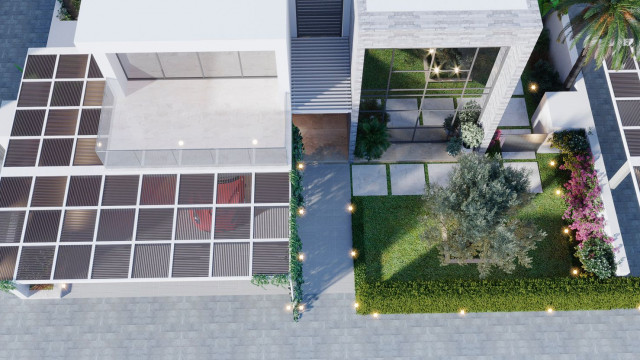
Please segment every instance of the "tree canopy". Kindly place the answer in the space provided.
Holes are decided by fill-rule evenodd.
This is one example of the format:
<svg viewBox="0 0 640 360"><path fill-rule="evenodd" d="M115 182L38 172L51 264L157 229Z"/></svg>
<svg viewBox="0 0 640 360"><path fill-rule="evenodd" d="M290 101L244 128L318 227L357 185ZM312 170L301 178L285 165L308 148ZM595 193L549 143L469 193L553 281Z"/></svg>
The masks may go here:
<svg viewBox="0 0 640 360"><path fill-rule="evenodd" d="M426 212L426 229L424 238L429 246L436 246L442 255L444 264L449 260L460 263L476 262L482 278L487 277L495 266L508 273L513 271L517 264L530 268L531 259L528 253L546 234L538 229L532 224L523 222L515 217L518 210L530 202L532 195L528 193L529 181L526 171L503 166L499 160L476 154L469 154L460 157L457 165L450 176L449 184L445 187L431 186L424 196Z"/></svg>

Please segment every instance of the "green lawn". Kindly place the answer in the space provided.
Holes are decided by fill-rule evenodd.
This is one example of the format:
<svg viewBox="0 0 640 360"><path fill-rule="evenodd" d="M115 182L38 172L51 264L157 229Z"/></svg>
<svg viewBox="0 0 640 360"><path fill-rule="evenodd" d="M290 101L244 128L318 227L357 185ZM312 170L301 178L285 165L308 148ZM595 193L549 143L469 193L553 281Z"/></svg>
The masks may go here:
<svg viewBox="0 0 640 360"><path fill-rule="evenodd" d="M353 217L353 231L354 245L362 255L356 260L356 286L361 282L372 282L459 279L478 279L478 272L475 265L441 265L440 256L435 248L428 248L421 237L423 231L422 220L424 213L421 196L385 196L381 197L354 197L357 211ZM573 263L573 252L567 237L562 235L564 202L555 192L567 180L565 172L549 166L550 160L561 161L558 155L538 155L538 159L544 192L536 196L532 202L520 212L520 217L534 222L549 235L539 243L532 255L533 263L531 268L518 267L511 275L500 271L493 271L488 279L559 277L568 277Z"/></svg>

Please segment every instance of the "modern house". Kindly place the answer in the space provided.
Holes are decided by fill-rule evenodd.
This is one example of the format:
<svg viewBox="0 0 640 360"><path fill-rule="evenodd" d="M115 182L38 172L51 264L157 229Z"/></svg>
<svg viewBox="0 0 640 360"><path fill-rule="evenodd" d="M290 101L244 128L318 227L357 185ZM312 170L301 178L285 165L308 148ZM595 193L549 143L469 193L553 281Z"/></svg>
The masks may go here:
<svg viewBox="0 0 640 360"><path fill-rule="evenodd" d="M447 115L462 111L465 104L473 99L483 108L480 120L485 133L482 150L489 144L542 28L536 0L453 0L446 2L415 0L312 0L168 1L83 0L80 18L67 41L55 41L56 46L29 50L13 118L0 144L6 148L0 179L0 277L25 284L194 280L248 280L254 274L275 274L288 272L289 172L291 168L291 123L302 130L308 161L347 162L353 159L359 117L369 113L388 114L393 153L397 158L428 157L430 151L443 151L442 122Z"/></svg>

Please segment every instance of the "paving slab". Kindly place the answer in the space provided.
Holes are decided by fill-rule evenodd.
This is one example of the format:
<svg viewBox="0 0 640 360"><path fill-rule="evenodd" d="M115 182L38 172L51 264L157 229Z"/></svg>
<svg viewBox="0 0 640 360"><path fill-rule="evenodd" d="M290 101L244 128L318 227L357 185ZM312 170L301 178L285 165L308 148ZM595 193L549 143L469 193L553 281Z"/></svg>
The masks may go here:
<svg viewBox="0 0 640 360"><path fill-rule="evenodd" d="M530 126L526 105L524 98L511 98L502 118L499 126Z"/></svg>
<svg viewBox="0 0 640 360"><path fill-rule="evenodd" d="M517 96L521 96L524 95L524 92L522 83L521 78L518 82L513 94L513 95Z"/></svg>
<svg viewBox="0 0 640 360"><path fill-rule="evenodd" d="M536 153L532 151L524 151L520 152L502 152L502 158L506 160L531 160L536 159Z"/></svg>
<svg viewBox="0 0 640 360"><path fill-rule="evenodd" d="M454 167L458 165L457 163L448 163L444 164L428 164L428 172L429 182L430 186L437 185L444 187L448 185L449 181L449 177L454 168Z"/></svg>
<svg viewBox="0 0 640 360"><path fill-rule="evenodd" d="M390 171L392 195L420 195L424 194L426 184L424 168L424 164L392 164L390 167Z"/></svg>
<svg viewBox="0 0 640 360"><path fill-rule="evenodd" d="M536 193L541 193L543 192L539 170L537 162L505 162L505 166L515 169L524 169L528 171L529 180L530 184L529 188L529 192Z"/></svg>
<svg viewBox="0 0 640 360"><path fill-rule="evenodd" d="M386 165L352 165L352 173L353 195L356 196L382 196L388 194L386 171Z"/></svg>
<svg viewBox="0 0 640 360"><path fill-rule="evenodd" d="M414 127L419 114L417 98L409 98L407 99L388 99L386 107L389 115L389 120L388 127Z"/></svg>
<svg viewBox="0 0 640 360"><path fill-rule="evenodd" d="M501 137L503 137L506 135L528 135L532 133L531 130L532 129L500 129L501 133Z"/></svg>

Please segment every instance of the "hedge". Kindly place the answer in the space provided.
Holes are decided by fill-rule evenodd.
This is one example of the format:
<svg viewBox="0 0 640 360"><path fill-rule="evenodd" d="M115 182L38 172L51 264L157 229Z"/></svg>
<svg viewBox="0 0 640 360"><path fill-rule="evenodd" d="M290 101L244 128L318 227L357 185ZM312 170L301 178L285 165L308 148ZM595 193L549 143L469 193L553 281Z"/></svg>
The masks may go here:
<svg viewBox="0 0 640 360"><path fill-rule="evenodd" d="M291 188L290 213L290 239L289 243L290 257L290 264L289 268L290 276L293 288L291 289L292 293L293 317L294 321L298 321L300 317L299 306L303 299L303 293L302 286L304 282L302 266L302 262L297 258L302 249L302 243L298 233L297 220L298 212L298 208L304 206L304 200L302 192L303 188L302 183L302 172L297 168L297 164L302 162L303 158L304 148L300 131L295 125L292 125L292 169L290 174Z"/></svg>
<svg viewBox="0 0 640 360"><path fill-rule="evenodd" d="M374 312L390 314L395 313L447 313L458 312L462 309L468 312L501 312L524 311L543 311L549 307L559 311L584 310L602 310L634 308L640 305L640 278L630 278L620 277L601 280L591 277L580 278L559 278L496 280L459 280L437 281L393 282L372 283L360 282L357 290L358 314L369 314Z"/></svg>

